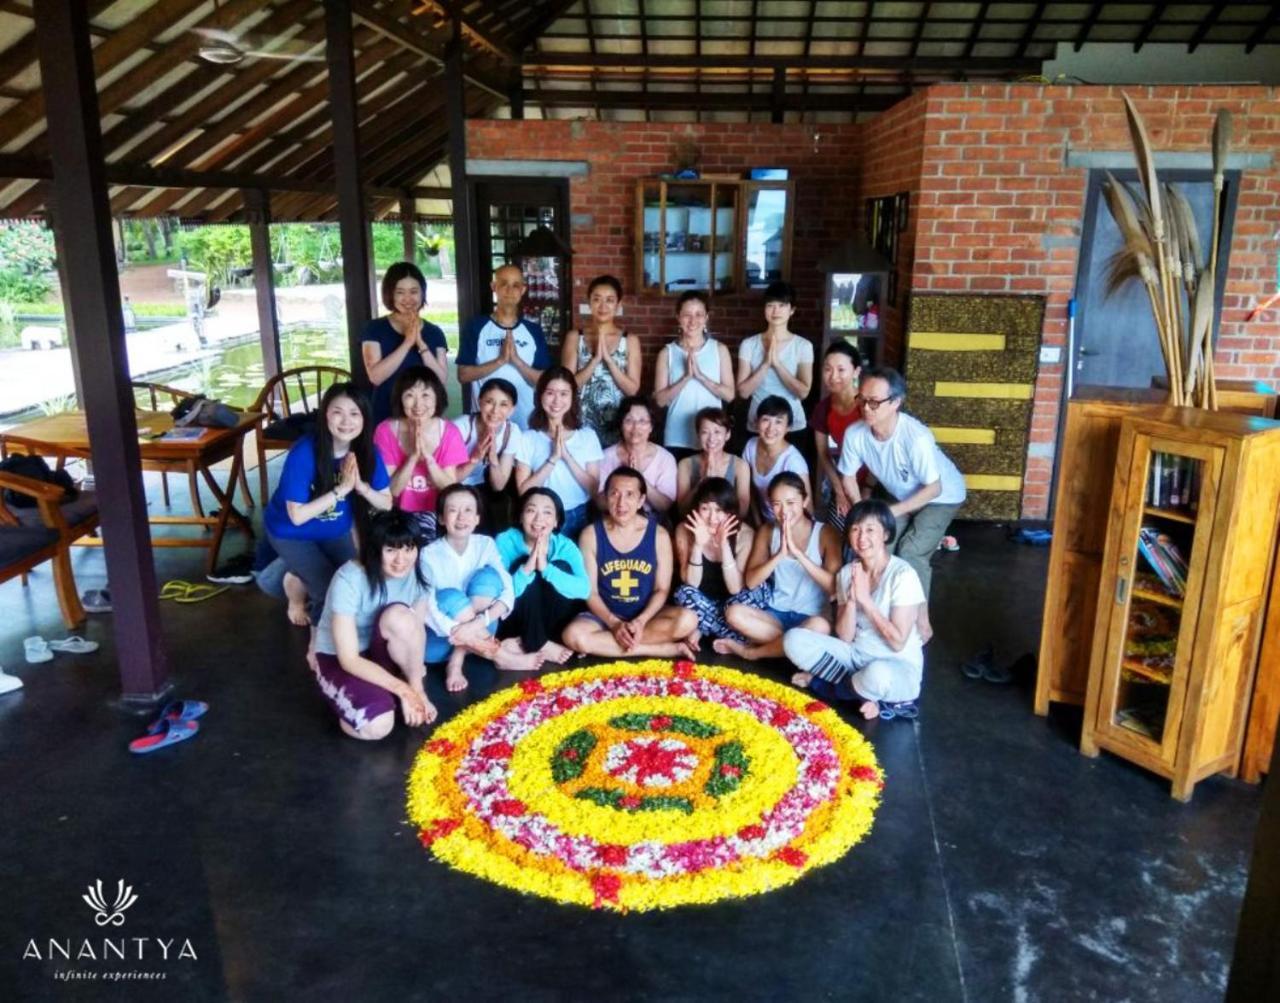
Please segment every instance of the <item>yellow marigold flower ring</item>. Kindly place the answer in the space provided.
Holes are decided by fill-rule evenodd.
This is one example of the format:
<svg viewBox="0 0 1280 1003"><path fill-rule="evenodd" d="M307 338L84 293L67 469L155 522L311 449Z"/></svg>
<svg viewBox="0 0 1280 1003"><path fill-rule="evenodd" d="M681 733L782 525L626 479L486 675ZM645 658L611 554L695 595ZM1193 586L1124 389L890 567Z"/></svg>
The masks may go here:
<svg viewBox="0 0 1280 1003"><path fill-rule="evenodd" d="M474 705L440 728L419 753L409 778L409 815L423 842L440 861L504 886L565 902L623 910L661 908L755 894L788 884L810 869L837 860L870 830L883 782L870 744L825 705L794 689L729 669L701 667L685 662L645 661L561 672L526 681Z"/></svg>

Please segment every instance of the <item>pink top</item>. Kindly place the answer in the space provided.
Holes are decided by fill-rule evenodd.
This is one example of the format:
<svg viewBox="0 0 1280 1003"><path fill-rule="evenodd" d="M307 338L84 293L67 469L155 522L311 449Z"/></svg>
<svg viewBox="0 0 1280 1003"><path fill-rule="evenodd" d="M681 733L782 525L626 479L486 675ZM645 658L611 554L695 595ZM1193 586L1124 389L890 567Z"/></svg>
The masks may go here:
<svg viewBox="0 0 1280 1003"><path fill-rule="evenodd" d="M434 512L438 490L430 479L425 462L418 461L405 488L395 499L400 509L410 512ZM401 445L397 428L399 419L387 419L378 425L374 434L373 441L388 470L398 469L409 458ZM466 462L470 456L459 431L452 422L441 418L442 436L434 454L435 463L441 467L452 467Z"/></svg>
<svg viewBox="0 0 1280 1003"><path fill-rule="evenodd" d="M655 451L648 464L640 472L645 478L647 486L655 489L661 494L674 500L677 492L677 466L673 455L666 449L655 444ZM599 490L603 491L608 475L620 466L618 444L605 449L599 468ZM646 500L645 509L650 509Z"/></svg>

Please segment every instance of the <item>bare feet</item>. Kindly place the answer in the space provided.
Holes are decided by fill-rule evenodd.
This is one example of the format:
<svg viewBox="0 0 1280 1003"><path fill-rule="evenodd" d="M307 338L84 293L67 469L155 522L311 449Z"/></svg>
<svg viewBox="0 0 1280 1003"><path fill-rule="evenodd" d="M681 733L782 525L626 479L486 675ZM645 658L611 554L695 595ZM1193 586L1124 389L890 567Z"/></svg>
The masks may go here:
<svg viewBox="0 0 1280 1003"><path fill-rule="evenodd" d="M435 721L438 715L438 711L432 702L428 699L424 689L421 685L414 685L413 688L415 693L420 697L425 709L425 724L430 724Z"/></svg>
<svg viewBox="0 0 1280 1003"><path fill-rule="evenodd" d="M310 626L310 619L307 610L307 601L305 599L296 602L290 601L287 607L287 616L290 623L296 626Z"/></svg>
<svg viewBox="0 0 1280 1003"><path fill-rule="evenodd" d="M803 689L808 688L813 676L807 672L802 671L794 674L791 679L792 684L797 687Z"/></svg>
<svg viewBox="0 0 1280 1003"><path fill-rule="evenodd" d="M729 638L719 638L713 641L713 650L718 653L724 655L734 655L740 657L745 657L745 646L733 639Z"/></svg>
<svg viewBox="0 0 1280 1003"><path fill-rule="evenodd" d="M301 579L289 571L283 577L283 587L288 602L287 613L289 622L297 626L310 626L310 618L308 612L308 594L306 588Z"/></svg>
<svg viewBox="0 0 1280 1003"><path fill-rule="evenodd" d="M933 635L933 629L930 623L926 621L922 626L917 625L921 638L922 645L927 644L931 639Z"/></svg>
<svg viewBox="0 0 1280 1003"><path fill-rule="evenodd" d="M871 720L879 717L879 705L874 701L868 700L861 704L860 708L860 712L865 719Z"/></svg>
<svg viewBox="0 0 1280 1003"><path fill-rule="evenodd" d="M680 640L677 644L682 650L684 655L691 661L696 661L700 654L700 646L698 642L695 638L700 635L696 635Z"/></svg>
<svg viewBox="0 0 1280 1003"><path fill-rule="evenodd" d="M448 661L446 671L446 689L450 692L460 692L467 688L468 682L463 673L462 668L466 653L464 649L455 649Z"/></svg>
<svg viewBox="0 0 1280 1003"><path fill-rule="evenodd" d="M535 671L540 669L544 660L544 655L540 652L526 653L517 645L514 650L504 642L499 648L494 658L494 664L499 670L518 671Z"/></svg>
<svg viewBox="0 0 1280 1003"><path fill-rule="evenodd" d="M562 665L574 656L574 652L565 646L554 641L548 640L540 650L546 661L551 661Z"/></svg>

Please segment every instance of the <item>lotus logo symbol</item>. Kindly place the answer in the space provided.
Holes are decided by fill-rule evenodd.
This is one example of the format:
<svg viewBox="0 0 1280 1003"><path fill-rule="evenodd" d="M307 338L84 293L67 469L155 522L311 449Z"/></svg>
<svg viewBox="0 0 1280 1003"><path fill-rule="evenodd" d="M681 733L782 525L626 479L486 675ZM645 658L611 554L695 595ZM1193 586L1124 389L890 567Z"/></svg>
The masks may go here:
<svg viewBox="0 0 1280 1003"><path fill-rule="evenodd" d="M95 912L95 923L101 927L108 925L121 927L125 920L124 912L137 901L137 896L133 894L132 887L125 885L123 880L119 880L114 905L108 906L103 891L103 882L99 879L94 885L90 885L82 898Z"/></svg>

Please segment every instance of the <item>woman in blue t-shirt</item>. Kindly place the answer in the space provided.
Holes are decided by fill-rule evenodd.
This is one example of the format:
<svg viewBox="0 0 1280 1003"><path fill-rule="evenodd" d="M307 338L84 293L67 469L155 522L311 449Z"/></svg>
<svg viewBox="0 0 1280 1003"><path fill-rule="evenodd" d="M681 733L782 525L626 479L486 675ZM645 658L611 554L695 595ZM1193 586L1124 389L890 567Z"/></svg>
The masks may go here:
<svg viewBox="0 0 1280 1003"><path fill-rule="evenodd" d="M448 386L447 348L443 330L421 319L420 312L426 304L426 281L421 271L412 263L403 260L389 267L382 281L381 298L390 315L369 322L362 334L362 358L368 377L374 388L372 403L372 426L391 417L391 398L396 376L409 367L423 365L435 373L443 385Z"/></svg>
<svg viewBox="0 0 1280 1003"><path fill-rule="evenodd" d="M367 520L369 508L388 510L392 505L387 470L374 449L368 401L353 383L334 383L322 397L316 431L296 441L287 454L279 481L263 515L267 539L289 572L283 578L291 622L300 625L317 624L334 571L356 555L355 533ZM348 499L354 491L357 500Z"/></svg>

